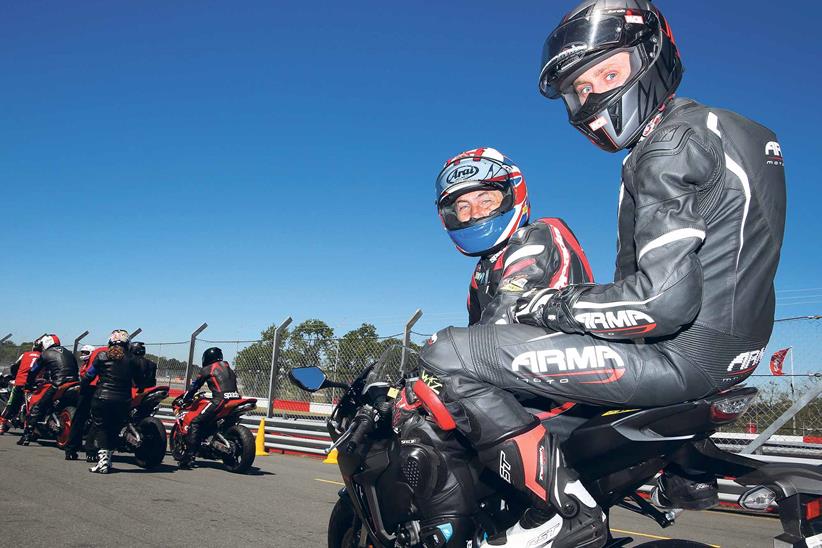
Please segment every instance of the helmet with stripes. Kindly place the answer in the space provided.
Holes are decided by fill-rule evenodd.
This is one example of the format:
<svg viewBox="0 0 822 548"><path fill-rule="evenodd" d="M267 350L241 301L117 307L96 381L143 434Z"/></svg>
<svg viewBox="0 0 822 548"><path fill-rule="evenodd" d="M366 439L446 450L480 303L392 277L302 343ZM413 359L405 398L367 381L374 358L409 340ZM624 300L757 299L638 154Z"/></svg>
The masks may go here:
<svg viewBox="0 0 822 548"><path fill-rule="evenodd" d="M468 256L480 256L490 254L502 249L515 231L528 222L529 206L526 182L518 167L508 158L493 148L477 148L462 153L448 160L437 177L435 187L438 212L445 228L458 250ZM466 195L479 191L488 191L495 194L487 196L490 209L482 210L482 215L475 215L467 204Z"/></svg>

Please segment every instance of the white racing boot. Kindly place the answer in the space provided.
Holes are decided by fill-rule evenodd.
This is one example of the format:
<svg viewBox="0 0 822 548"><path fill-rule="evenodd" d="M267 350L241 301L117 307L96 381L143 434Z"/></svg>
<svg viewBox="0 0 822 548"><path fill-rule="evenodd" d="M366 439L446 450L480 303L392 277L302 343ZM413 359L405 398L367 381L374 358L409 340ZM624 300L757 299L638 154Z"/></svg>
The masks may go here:
<svg viewBox="0 0 822 548"><path fill-rule="evenodd" d="M98 450L98 459L95 466L89 468L89 472L96 473L106 474L110 472L112 467L111 463L111 459L112 451L106 450Z"/></svg>
<svg viewBox="0 0 822 548"><path fill-rule="evenodd" d="M601 548L607 541L607 519L599 506L582 484L575 472L566 467L557 440L546 431L541 424L531 430L498 444L492 450L480 452L480 458L488 464L494 463L498 468L499 475L518 489L531 495L536 504L527 510L515 525L502 534L485 540L480 548L497 546L531 548Z"/></svg>

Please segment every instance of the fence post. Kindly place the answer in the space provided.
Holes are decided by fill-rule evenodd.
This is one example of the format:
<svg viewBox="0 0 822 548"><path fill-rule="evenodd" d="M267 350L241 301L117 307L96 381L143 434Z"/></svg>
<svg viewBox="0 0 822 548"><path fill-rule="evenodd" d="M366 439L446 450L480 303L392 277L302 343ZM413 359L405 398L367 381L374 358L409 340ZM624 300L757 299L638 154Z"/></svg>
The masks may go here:
<svg viewBox="0 0 822 548"><path fill-rule="evenodd" d="M12 334L10 333L0 339L0 344L1 344L7 340L11 338Z"/></svg>
<svg viewBox="0 0 822 548"><path fill-rule="evenodd" d="M204 323L199 327L191 334L188 361L186 368L185 381L184 388L187 389L190 383L192 373L194 353L197 335L198 335L207 328L208 324Z"/></svg>
<svg viewBox="0 0 822 548"><path fill-rule="evenodd" d="M741 454L752 454L757 450L777 431L793 417L804 407L822 393L822 383L818 383L801 397L788 409L749 444L740 451Z"/></svg>
<svg viewBox="0 0 822 548"><path fill-rule="evenodd" d="M73 354L77 354L79 343L79 342L89 334L89 330L86 330L76 338L75 337L73 348Z"/></svg>
<svg viewBox="0 0 822 548"><path fill-rule="evenodd" d="M139 328L133 332L129 335L129 340L133 340L134 338L135 337L143 331L142 328Z"/></svg>
<svg viewBox="0 0 822 548"><path fill-rule="evenodd" d="M422 309L417 309L416 311L405 325L403 342L403 346L401 352L401 356L400 371L405 372L405 364L407 356L407 352L406 348L409 346L410 342L411 329L423 314Z"/></svg>
<svg viewBox="0 0 822 548"><path fill-rule="evenodd" d="M267 418L273 417L274 405L274 398L278 375L280 350L282 345L282 333L292 321L292 318L289 316L276 328L272 345L272 353L268 397Z"/></svg>

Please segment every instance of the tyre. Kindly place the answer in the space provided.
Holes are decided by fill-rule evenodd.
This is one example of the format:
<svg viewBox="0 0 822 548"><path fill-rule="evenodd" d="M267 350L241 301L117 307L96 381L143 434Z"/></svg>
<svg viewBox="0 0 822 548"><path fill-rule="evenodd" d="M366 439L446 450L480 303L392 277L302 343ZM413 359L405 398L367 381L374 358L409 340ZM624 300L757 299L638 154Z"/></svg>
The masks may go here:
<svg viewBox="0 0 822 548"><path fill-rule="evenodd" d="M155 417L147 417L137 425L137 429L142 438L141 444L135 451L135 459L138 466L145 469L153 468L159 465L162 461L165 455L167 443L167 435L162 421Z"/></svg>
<svg viewBox="0 0 822 548"><path fill-rule="evenodd" d="M173 426L168 440L173 458L178 462L182 460L185 451L184 436L180 431L177 424L174 424Z"/></svg>
<svg viewBox="0 0 822 548"><path fill-rule="evenodd" d="M226 468L231 472L238 473L246 473L250 468L254 461L256 453L255 441L254 437L248 429L241 425L234 425L225 432L224 436L231 446L233 451L233 456L224 456L222 459Z"/></svg>
<svg viewBox="0 0 822 548"><path fill-rule="evenodd" d="M333 509L329 520L328 531L328 548L354 548L359 546L360 521L357 516L348 496L340 496Z"/></svg>
<svg viewBox="0 0 822 548"><path fill-rule="evenodd" d="M71 427L76 410L75 406L66 406L57 413L59 429L56 438L56 444L58 448L65 449L66 445L68 444Z"/></svg>

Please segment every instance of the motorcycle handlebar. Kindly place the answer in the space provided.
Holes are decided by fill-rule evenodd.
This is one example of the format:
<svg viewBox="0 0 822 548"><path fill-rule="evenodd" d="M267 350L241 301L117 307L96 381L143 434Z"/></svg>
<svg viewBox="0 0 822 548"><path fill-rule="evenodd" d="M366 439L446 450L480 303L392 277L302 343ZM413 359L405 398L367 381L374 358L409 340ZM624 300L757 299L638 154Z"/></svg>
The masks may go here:
<svg viewBox="0 0 822 548"><path fill-rule="evenodd" d="M359 417L348 440L342 449L344 453L350 454L354 453L363 442L368 434L374 431L374 423L370 418L363 416L364 417Z"/></svg>

